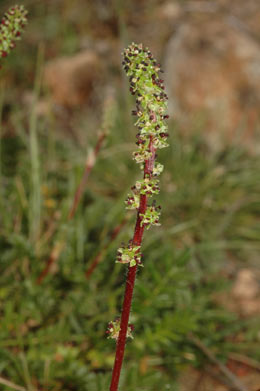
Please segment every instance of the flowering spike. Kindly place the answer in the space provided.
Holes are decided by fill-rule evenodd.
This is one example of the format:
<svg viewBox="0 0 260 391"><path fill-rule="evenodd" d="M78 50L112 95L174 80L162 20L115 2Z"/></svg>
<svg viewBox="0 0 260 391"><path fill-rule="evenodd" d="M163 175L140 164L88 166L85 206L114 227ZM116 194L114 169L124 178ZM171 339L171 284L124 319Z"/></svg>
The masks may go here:
<svg viewBox="0 0 260 391"><path fill-rule="evenodd" d="M0 28L0 58L7 57L11 50L16 47L15 41L20 40L21 33L27 23L27 12L23 6L15 5L8 10L5 14L1 21Z"/></svg>
<svg viewBox="0 0 260 391"><path fill-rule="evenodd" d="M147 204L148 198L159 193L159 182L158 177L163 170L163 165L155 161L157 155L155 151L168 146L167 139L168 135L166 121L168 118L166 111L168 98L164 90L163 80L159 77L159 72L162 72L161 67L153 57L150 51L139 44L132 43L123 53L123 66L129 79L131 94L135 96L136 108L132 111L132 115L136 116L136 120L135 125L138 129L137 140L137 150L133 153L133 157L140 166L144 174L142 180L138 180L132 188L132 194L129 194L125 202L127 209L137 210L137 216L134 234L133 238L128 245L123 245L118 249L116 262L128 264L128 271L121 319L119 325L119 319L115 322L110 322L108 332L111 338L117 339L116 354L110 387L110 391L118 391L118 385L123 361L126 339L129 335L129 317L130 313L137 268L141 265L141 247L144 229L148 229L153 225L159 225L160 207L155 205L155 202L149 205Z"/></svg>

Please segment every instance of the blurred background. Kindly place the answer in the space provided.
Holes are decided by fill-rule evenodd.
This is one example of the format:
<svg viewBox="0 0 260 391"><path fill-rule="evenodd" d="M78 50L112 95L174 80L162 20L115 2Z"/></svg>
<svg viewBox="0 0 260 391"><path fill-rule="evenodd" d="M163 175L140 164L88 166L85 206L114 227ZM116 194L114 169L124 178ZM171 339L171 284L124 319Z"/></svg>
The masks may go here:
<svg viewBox="0 0 260 391"><path fill-rule="evenodd" d="M28 12L28 25L16 49L2 63L0 78L0 272L0 389L6 391L108 391L116 344L105 337L108 322L120 316L126 271L122 265L115 263L117 247L132 238L135 216L125 212L124 201L131 187L142 174L132 159L136 130L131 115L134 104L121 64L121 51L132 41L147 45L164 69L163 76L169 97L169 148L159 151L158 160L164 164L159 201L162 206L161 226L145 233L143 246L144 266L138 273L131 318L135 326L134 339L128 343L120 387L125 391L156 391L160 390L187 391L258 391L260 386L260 286L259 253L260 247L259 158L260 58L260 9L258 0L187 1L183 0L84 0L23 0ZM3 0L0 4L1 16L15 3ZM80 202L74 199L84 174L85 182L80 188Z"/></svg>

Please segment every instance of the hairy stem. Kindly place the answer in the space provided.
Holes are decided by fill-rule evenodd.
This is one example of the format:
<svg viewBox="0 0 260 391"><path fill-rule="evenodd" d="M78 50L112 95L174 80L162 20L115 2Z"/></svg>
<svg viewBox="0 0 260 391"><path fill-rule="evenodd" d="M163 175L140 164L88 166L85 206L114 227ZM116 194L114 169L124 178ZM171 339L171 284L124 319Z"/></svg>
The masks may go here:
<svg viewBox="0 0 260 391"><path fill-rule="evenodd" d="M114 364L110 388L110 391L117 391L123 361L126 342L129 318L131 307L136 275L138 264L132 267L129 264L124 298L121 317L120 326L120 330L118 339L117 344ZM133 245L141 246L143 237L144 227L141 223L142 219L141 214L144 214L146 212L147 204L147 195L140 195L140 204L139 208L137 212L137 216L133 240ZM151 176L153 171L155 156L155 149L153 143L153 139L150 135L149 151L151 152L151 157L145 162L144 173L144 178L148 175Z"/></svg>

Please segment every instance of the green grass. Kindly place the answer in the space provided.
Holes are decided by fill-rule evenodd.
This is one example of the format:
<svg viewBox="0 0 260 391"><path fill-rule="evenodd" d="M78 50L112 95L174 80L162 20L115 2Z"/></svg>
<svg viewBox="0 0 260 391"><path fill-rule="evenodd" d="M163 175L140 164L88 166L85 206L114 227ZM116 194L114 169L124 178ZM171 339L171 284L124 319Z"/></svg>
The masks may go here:
<svg viewBox="0 0 260 391"><path fill-rule="evenodd" d="M107 250L103 261L97 268L88 282L83 274L91 261L107 242L109 234L124 216L124 197L140 173L131 159L131 152L134 148L134 129L127 118L129 110L122 96L118 96L118 107L107 142L91 174L80 208L73 221L67 223L66 217L77 184L83 171L85 159L85 149L74 144L52 130L51 143L47 120L42 126L38 118L29 127L38 129L31 144L26 121L18 127L15 136L2 138L2 170L0 246L1 255L0 296L1 325L0 332L0 372L2 376L30 391L34 389L91 391L108 389L115 348L113 341L106 339L105 332L108 322L119 315L123 296L125 273L124 267L115 263L116 250L122 240L127 239L133 230L134 216ZM255 319L246 322L217 305L214 299L218 292L229 288L228 270L230 263L235 262L236 268L254 266L259 246L257 239L259 232L259 184L257 180L259 161L241 149L231 147L213 155L197 135L188 143L181 139L177 124L170 123L170 150L159 152L166 169L162 176L160 200L163 209L161 227L145 232L144 247L144 268L139 270L131 319L135 325L134 340L128 343L120 388L126 391L143 390L177 390L177 373L190 364L197 366L203 365L205 359L188 337L192 331L224 361L229 351L238 351L259 359L254 343L257 339L257 324ZM48 275L41 286L36 281L56 241L61 238L66 239L66 245L57 263L55 272ZM38 232L31 236L31 214L35 206L32 200L36 192L41 201L37 206ZM97 136L90 133L87 142L93 145ZM235 336L242 331L245 340L239 343ZM34 179L36 167L33 159L37 159L37 189ZM13 122L20 113L15 109L12 113ZM32 151L36 144L39 152ZM85 127L79 131L89 132ZM2 384L4 391L10 389Z"/></svg>

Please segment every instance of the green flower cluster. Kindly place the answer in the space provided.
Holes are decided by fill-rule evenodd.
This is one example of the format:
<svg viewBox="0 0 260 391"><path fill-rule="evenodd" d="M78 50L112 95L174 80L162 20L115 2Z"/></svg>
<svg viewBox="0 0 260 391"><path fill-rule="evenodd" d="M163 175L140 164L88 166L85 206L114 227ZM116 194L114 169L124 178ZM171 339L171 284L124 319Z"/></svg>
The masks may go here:
<svg viewBox="0 0 260 391"><path fill-rule="evenodd" d="M10 8L6 13L2 19L0 25L0 58L4 58L9 54L11 50L15 48L15 41L19 40L22 32L24 28L27 23L27 12L23 6L16 5Z"/></svg>
<svg viewBox="0 0 260 391"><path fill-rule="evenodd" d="M114 321L109 322L108 327L106 333L108 334L108 338L114 339L117 340L119 336L120 328L120 319L117 319ZM129 338L133 339L133 337L132 333L134 329L134 326L131 324L128 325L127 334L127 338Z"/></svg>
<svg viewBox="0 0 260 391"><path fill-rule="evenodd" d="M130 193L125 201L126 207L126 209L132 210L135 210L139 208L140 204L140 198L139 194L134 194L134 192L131 196Z"/></svg>
<svg viewBox="0 0 260 391"><path fill-rule="evenodd" d="M154 201L152 205L147 207L147 208L144 214L140 214L141 218L142 216L141 226L147 227L145 228L148 229L153 225L160 226L159 219L160 215L160 211L161 207L160 206L156 206L155 201Z"/></svg>
<svg viewBox="0 0 260 391"><path fill-rule="evenodd" d="M137 265L141 265L141 259L140 246L134 246L130 240L127 247L123 245L118 249L117 254L117 258L116 263L129 264L130 264L131 267Z"/></svg>
<svg viewBox="0 0 260 391"><path fill-rule="evenodd" d="M122 63L130 82L130 92L136 96L136 110L132 111L132 114L137 116L138 118L135 124L138 128L137 140L138 150L132 154L137 163L141 163L141 169L144 169L145 162L152 157L152 153L150 147L152 141L154 150L166 147L168 146L167 139L168 135L165 120L169 117L166 113L168 97L164 91L163 81L159 76L159 72L162 72L161 68L148 49L136 44L132 43L123 53L124 58ZM163 165L157 162L152 165L151 170L145 174L144 179L136 182L135 186L132 187L132 194L128 196L126 202L126 209L138 209L140 205L140 195L147 195L148 197L159 193L159 180L155 178L160 175L163 170ZM158 225L159 212L159 208L152 204L147 210L143 217L142 225L146 225L148 229L152 225Z"/></svg>
<svg viewBox="0 0 260 391"><path fill-rule="evenodd" d="M133 115L137 116L137 120L135 124L138 128L137 141L138 150L133 153L133 157L144 172L144 178L136 182L132 189L132 194L129 194L125 202L126 209L135 210L139 210L139 217L141 218L140 226L148 229L153 225L159 226L160 206L156 206L154 202L144 209L140 209L141 197L150 197L159 193L159 182L158 177L163 170L163 165L154 161L156 157L156 150L168 146L167 139L168 135L165 120L169 117L166 113L168 97L164 91L163 81L159 76L159 72L162 72L161 67L153 57L150 51L142 46L132 43L123 53L123 60L122 64L130 81L130 92L136 96L136 110L132 111ZM123 246L119 248L117 256L117 262L124 263L128 263L131 267L141 263L140 246L133 246L130 241L127 246Z"/></svg>
<svg viewBox="0 0 260 391"><path fill-rule="evenodd" d="M137 140L138 150L133 155L137 163L144 163L151 155L149 148L150 138L153 137L154 146L157 150L168 146L167 139L168 135L165 121L169 116L166 114L168 97L164 91L163 81L159 76L159 72L162 72L161 67L153 57L151 53L147 48L143 48L142 44L138 45L132 43L123 53L124 58L122 64L126 73L129 78L130 86L130 91L132 95L136 95L136 110L132 111L132 114L137 116L138 118L135 124L138 128Z"/></svg>

